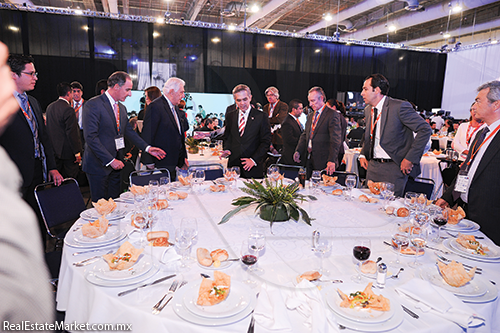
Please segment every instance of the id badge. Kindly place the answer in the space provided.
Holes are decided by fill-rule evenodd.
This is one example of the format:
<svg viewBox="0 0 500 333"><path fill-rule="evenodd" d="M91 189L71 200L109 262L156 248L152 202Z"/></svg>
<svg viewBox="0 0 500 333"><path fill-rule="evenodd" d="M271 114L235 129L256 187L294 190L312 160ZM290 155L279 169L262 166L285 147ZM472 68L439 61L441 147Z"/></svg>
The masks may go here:
<svg viewBox="0 0 500 333"><path fill-rule="evenodd" d="M125 144L124 137L120 135L120 136L115 137L115 141L116 149L119 150L125 148Z"/></svg>
<svg viewBox="0 0 500 333"><path fill-rule="evenodd" d="M467 173L463 171L462 171L458 174L454 189L456 192L463 193L467 192L467 191L469 184L469 177Z"/></svg>

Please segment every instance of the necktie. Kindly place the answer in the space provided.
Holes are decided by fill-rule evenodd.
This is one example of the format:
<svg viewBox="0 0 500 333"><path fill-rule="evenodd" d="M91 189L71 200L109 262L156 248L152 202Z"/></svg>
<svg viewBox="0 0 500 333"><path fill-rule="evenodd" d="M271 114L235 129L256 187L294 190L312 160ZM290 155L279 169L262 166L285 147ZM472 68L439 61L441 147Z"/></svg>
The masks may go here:
<svg viewBox="0 0 500 333"><path fill-rule="evenodd" d="M240 136L243 136L245 127L245 112L241 111L240 113L239 126L238 125L239 129Z"/></svg>
<svg viewBox="0 0 500 333"><path fill-rule="evenodd" d="M75 112L76 116L77 122L79 122L79 111L81 107L79 103L77 102L75 102L74 105Z"/></svg>
<svg viewBox="0 0 500 333"><path fill-rule="evenodd" d="M301 131L303 131L303 129L302 125L299 120L300 119L296 119L297 122Z"/></svg>
<svg viewBox="0 0 500 333"><path fill-rule="evenodd" d="M34 138L34 142L35 158L39 158L40 156L40 146L36 119L29 105L27 96L24 94L20 94L19 97L21 101L21 106L23 113L25 116L27 120L31 130Z"/></svg>
<svg viewBox="0 0 500 333"><path fill-rule="evenodd" d="M114 112L116 120L117 131L120 132L120 121L119 108L118 103L115 103L113 107Z"/></svg>
<svg viewBox="0 0 500 333"><path fill-rule="evenodd" d="M319 116L319 111L316 111L315 115L314 116L312 125L311 130L311 134L310 136L312 139L314 132Z"/></svg>
<svg viewBox="0 0 500 333"><path fill-rule="evenodd" d="M378 117L378 112L377 108L373 108L371 123L372 124L371 129L371 133L370 152L370 158L373 158L374 156L375 137L376 135L376 128L378 120L377 115Z"/></svg>
<svg viewBox="0 0 500 333"><path fill-rule="evenodd" d="M178 129L180 134L181 134L181 129L180 124L177 113L176 112L175 107L172 106L171 109L171 111L176 122L177 126Z"/></svg>

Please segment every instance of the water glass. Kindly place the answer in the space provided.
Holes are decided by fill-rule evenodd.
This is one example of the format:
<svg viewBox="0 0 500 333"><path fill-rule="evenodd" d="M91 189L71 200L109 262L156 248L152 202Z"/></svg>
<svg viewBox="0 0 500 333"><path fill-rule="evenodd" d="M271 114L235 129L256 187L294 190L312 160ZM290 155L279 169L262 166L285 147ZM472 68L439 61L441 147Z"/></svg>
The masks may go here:
<svg viewBox="0 0 500 333"><path fill-rule="evenodd" d="M423 264L419 262L417 260L421 249L425 247L427 243L429 232L427 228L423 227L413 226L410 230L409 235L410 241L415 249L415 257L414 261L408 264L411 268L417 268Z"/></svg>
<svg viewBox="0 0 500 333"><path fill-rule="evenodd" d="M195 171L193 181L194 179L194 185L195 183L198 188L198 190L200 190L202 185L205 180L205 170L201 169Z"/></svg>
<svg viewBox="0 0 500 333"><path fill-rule="evenodd" d="M159 181L157 180L151 180L149 181L149 185L150 189L152 187L158 187L159 185Z"/></svg>
<svg viewBox="0 0 500 333"><path fill-rule="evenodd" d="M163 188L168 191L168 190L170 186L170 177L166 176L167 177L161 177L159 180L159 185L162 189Z"/></svg>
<svg viewBox="0 0 500 333"><path fill-rule="evenodd" d="M318 271L322 275L328 275L329 271L323 269L323 258L331 253L333 238L330 230L322 229L313 231L312 238L312 248L315 253L319 254L320 258L320 267Z"/></svg>
<svg viewBox="0 0 500 333"><path fill-rule="evenodd" d="M317 170L313 170L315 171L312 171L311 180L313 187L314 190L316 191L318 188L319 184L321 180L321 171Z"/></svg>
<svg viewBox="0 0 500 333"><path fill-rule="evenodd" d="M267 175L268 179L272 182L274 181L275 182L279 176L279 167L277 166L269 166L267 170Z"/></svg>
<svg viewBox="0 0 500 333"><path fill-rule="evenodd" d="M345 182L348 192L348 196L346 196L346 199L350 201L352 200L352 190L356 185L356 177L353 175L348 175Z"/></svg>
<svg viewBox="0 0 500 333"><path fill-rule="evenodd" d="M408 209L412 212L414 212L416 208L416 205L418 194L414 192L407 192L405 195L404 202Z"/></svg>
<svg viewBox="0 0 500 333"><path fill-rule="evenodd" d="M176 247L180 250L182 256L181 261L180 270L189 270L189 263L190 259L189 256L190 248L193 242L193 239L189 230L178 228L175 232Z"/></svg>
<svg viewBox="0 0 500 333"><path fill-rule="evenodd" d="M394 184L389 182L383 182L381 188L381 194L384 201L384 208L388 205L388 201L394 194Z"/></svg>

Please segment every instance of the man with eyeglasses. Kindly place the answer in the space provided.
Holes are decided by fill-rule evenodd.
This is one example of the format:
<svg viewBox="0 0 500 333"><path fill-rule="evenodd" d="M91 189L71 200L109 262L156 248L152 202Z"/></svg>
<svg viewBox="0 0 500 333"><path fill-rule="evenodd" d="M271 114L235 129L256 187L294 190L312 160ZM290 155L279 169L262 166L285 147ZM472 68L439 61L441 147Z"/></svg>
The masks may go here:
<svg viewBox="0 0 500 333"><path fill-rule="evenodd" d="M283 147L281 157L279 161L280 164L291 165L295 165L299 164L293 160L293 156L300 137L304 129L302 124L300 123L299 118L304 110L302 101L297 99L293 99L289 104L290 111L285 119L281 125L281 133L283 141Z"/></svg>
<svg viewBox="0 0 500 333"><path fill-rule="evenodd" d="M61 184L63 178L57 170L52 145L42 117L42 110L38 101L33 96L28 96L26 92L33 90L38 79L38 74L35 69L33 58L21 55L9 55L8 62L11 69L11 75L16 85L14 95L19 105L17 113L0 137L0 145L3 146L19 169L23 180L21 191L23 198L32 208L38 216L42 239L45 239L46 231L34 194L34 188L43 182L52 181L57 185Z"/></svg>
<svg viewBox="0 0 500 333"><path fill-rule="evenodd" d="M269 117L269 122L271 127L272 139L271 152L277 153L273 151L273 147L276 151L280 152L283 146L283 142L281 132L281 124L287 116L288 112L288 106L286 103L279 100L279 90L275 87L271 86L266 89L265 92L266 97L269 103L263 106L263 110Z"/></svg>

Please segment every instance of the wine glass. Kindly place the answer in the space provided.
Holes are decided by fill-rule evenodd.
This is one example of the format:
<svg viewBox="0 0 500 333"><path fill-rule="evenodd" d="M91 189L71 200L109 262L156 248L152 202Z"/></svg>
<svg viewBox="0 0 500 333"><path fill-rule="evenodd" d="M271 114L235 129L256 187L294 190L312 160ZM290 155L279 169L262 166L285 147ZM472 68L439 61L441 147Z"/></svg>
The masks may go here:
<svg viewBox="0 0 500 333"><path fill-rule="evenodd" d="M319 273L322 275L328 275L329 271L323 269L323 259L327 254L331 253L332 245L332 240L333 242L331 231L323 229L321 230L317 230L313 231L312 238L312 248L314 252L319 254L320 258L320 264Z"/></svg>
<svg viewBox="0 0 500 333"><path fill-rule="evenodd" d="M149 180L149 185L150 189L152 187L158 187L159 185L159 181L157 180Z"/></svg>
<svg viewBox="0 0 500 333"><path fill-rule="evenodd" d="M349 175L346 177L345 184L346 185L348 192L348 196L346 196L346 200L352 201L352 190L356 185L356 177L353 175Z"/></svg>
<svg viewBox="0 0 500 333"><path fill-rule="evenodd" d="M198 230L197 219L193 217L182 217L180 225L180 229L185 230L185 232L190 234L192 239L194 240L198 234Z"/></svg>
<svg viewBox="0 0 500 333"><path fill-rule="evenodd" d="M148 221L147 220L145 212L142 210L135 210L133 215L134 219L134 225L140 229L140 234L139 247L144 247L148 244L147 243L144 230L146 226Z"/></svg>
<svg viewBox="0 0 500 333"><path fill-rule="evenodd" d="M269 166L267 170L267 175L268 179L272 181L276 181L279 173L279 168L276 166Z"/></svg>
<svg viewBox="0 0 500 333"><path fill-rule="evenodd" d="M235 188L237 186L237 182L240 177L240 168L239 166L235 166L231 168L233 177L234 177L234 184Z"/></svg>
<svg viewBox="0 0 500 333"><path fill-rule="evenodd" d="M248 246L254 250L261 256L266 244L266 239L263 231L262 228L255 227L251 227L250 232L248 236ZM259 272L262 273L264 269L254 266L253 265L251 271L255 272Z"/></svg>
<svg viewBox="0 0 500 333"><path fill-rule="evenodd" d="M359 267L358 274L351 277L351 280L357 283L362 283L361 270L361 266L363 262L369 259L371 252L370 247L371 249L371 240L364 238L356 238L354 244L353 251L353 255L355 259L359 261Z"/></svg>
<svg viewBox="0 0 500 333"><path fill-rule="evenodd" d="M250 279L250 274L254 271L253 266L253 265L257 263L259 255L259 250L251 245L248 240L244 241L243 242L241 248L241 262L247 266L247 280L243 281L244 283L254 285L256 284L256 281Z"/></svg>
<svg viewBox="0 0 500 333"><path fill-rule="evenodd" d="M384 209L387 207L390 196L391 198L394 194L394 184L389 182L383 182L381 188L381 194L384 201Z"/></svg>
<svg viewBox="0 0 500 333"><path fill-rule="evenodd" d="M436 242L439 242L441 236L440 236L442 228L448 223L448 215L445 210L438 207L437 207L431 210L431 218L434 223L434 224L438 226L438 232L436 238Z"/></svg>
<svg viewBox="0 0 500 333"><path fill-rule="evenodd" d="M193 238L189 229L184 229L181 227L175 230L175 234L176 246L180 251L182 256L181 261L180 270L189 270L189 263L190 259L189 256L190 248L193 242Z"/></svg>
<svg viewBox="0 0 500 333"><path fill-rule="evenodd" d="M422 193L419 194L418 193L415 202L416 211L421 212L425 210L427 206L427 198L426 194Z"/></svg>
<svg viewBox="0 0 500 333"><path fill-rule="evenodd" d="M402 264L400 260L400 256L401 252L402 249L408 247L409 243L408 230L405 230L405 226L404 224L402 225L396 225L395 229L392 236L392 241L397 247L397 257L396 261L389 263L399 266ZM408 228L411 224L407 224Z"/></svg>
<svg viewBox="0 0 500 333"><path fill-rule="evenodd" d="M205 170L201 169L197 170L196 170L194 174L194 182L197 186L197 187L201 188L201 186L205 180Z"/></svg>
<svg viewBox="0 0 500 333"><path fill-rule="evenodd" d="M160 188L164 188L166 192L168 190L170 186L170 177L161 177L159 180L159 184Z"/></svg>
<svg viewBox="0 0 500 333"><path fill-rule="evenodd" d="M415 247L415 257L414 261L408 264L411 268L417 268L423 264L417 261L418 255L419 257L420 250L426 246L428 237L428 230L426 227L414 226L410 228L409 235L410 240L411 244Z"/></svg>
<svg viewBox="0 0 500 333"><path fill-rule="evenodd" d="M319 184L321 180L321 171L317 170L313 170L315 171L312 171L311 180L315 193L318 188Z"/></svg>
<svg viewBox="0 0 500 333"><path fill-rule="evenodd" d="M404 202L410 211L410 212L414 212L416 207L414 206L416 205L417 193L413 192L407 192L405 195Z"/></svg>
<svg viewBox="0 0 500 333"><path fill-rule="evenodd" d="M414 221L418 226L423 227L427 226L430 220L430 216L429 213L425 212L417 212L414 217Z"/></svg>

